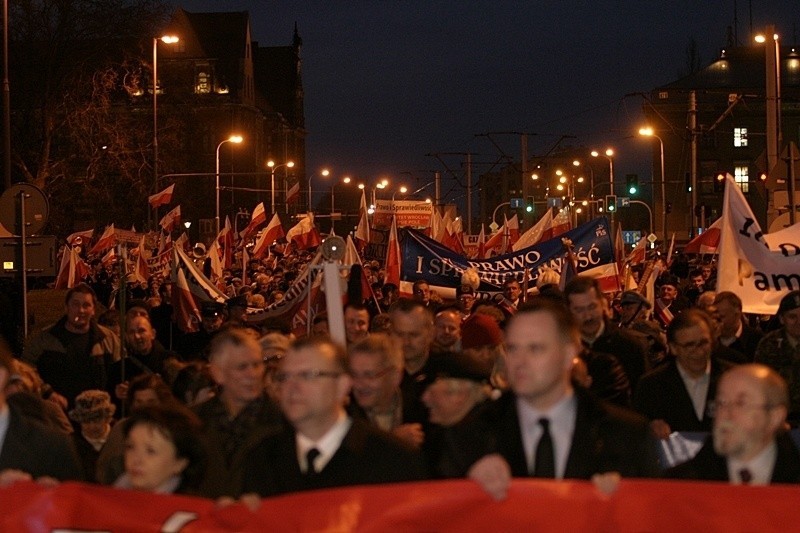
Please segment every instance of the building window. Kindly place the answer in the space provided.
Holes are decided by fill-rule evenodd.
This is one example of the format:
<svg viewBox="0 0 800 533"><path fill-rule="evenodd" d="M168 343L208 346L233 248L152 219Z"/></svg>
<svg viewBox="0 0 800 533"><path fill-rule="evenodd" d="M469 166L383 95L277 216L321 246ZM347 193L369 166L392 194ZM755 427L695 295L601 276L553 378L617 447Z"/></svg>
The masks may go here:
<svg viewBox="0 0 800 533"><path fill-rule="evenodd" d="M734 147L748 147L748 135L747 128L734 128Z"/></svg>
<svg viewBox="0 0 800 533"><path fill-rule="evenodd" d="M196 76L196 80L195 91L196 94L207 94L211 92L210 76L207 72L203 71L199 71Z"/></svg>
<svg viewBox="0 0 800 533"><path fill-rule="evenodd" d="M734 177L735 181L739 186L744 193L749 192L749 166L735 166L734 171Z"/></svg>

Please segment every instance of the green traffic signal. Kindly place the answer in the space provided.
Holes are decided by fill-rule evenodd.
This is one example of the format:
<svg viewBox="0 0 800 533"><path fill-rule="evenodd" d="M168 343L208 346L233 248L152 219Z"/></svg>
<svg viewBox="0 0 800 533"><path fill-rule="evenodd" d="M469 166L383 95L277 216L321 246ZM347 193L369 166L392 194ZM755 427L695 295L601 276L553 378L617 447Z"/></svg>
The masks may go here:
<svg viewBox="0 0 800 533"><path fill-rule="evenodd" d="M526 212L530 213L531 212L533 211L533 206L531 205L527 205L526 208Z"/></svg>

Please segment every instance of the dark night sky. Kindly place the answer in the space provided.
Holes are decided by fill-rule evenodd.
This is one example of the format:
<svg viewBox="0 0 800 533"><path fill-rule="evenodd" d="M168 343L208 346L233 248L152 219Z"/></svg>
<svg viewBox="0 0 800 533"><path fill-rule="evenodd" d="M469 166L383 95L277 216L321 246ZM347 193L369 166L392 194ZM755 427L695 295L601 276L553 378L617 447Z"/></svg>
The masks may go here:
<svg viewBox="0 0 800 533"><path fill-rule="evenodd" d="M541 154L563 134L577 136L569 144L616 149L615 175L637 172L649 179L650 151L648 142L632 137L642 122L641 97L626 94L646 91L679 78L687 69L686 51L692 38L696 41L702 65L709 63L727 43L728 27L734 24L734 6L738 6L738 39L743 43L750 42L750 9L754 31L774 23L784 44L796 43L800 25L800 9L797 0L604 0L596 1L554 0L459 2L452 1L224 0L185 0L175 2L190 12L249 10L254 39L262 45L288 45L296 21L303 41L303 67L309 172L327 165L335 172L371 181L383 176L408 181L401 173L412 172L420 184L429 181L432 170L446 170L438 160L425 155L432 152L473 152L475 162L495 161L500 154L488 140L474 135L488 132L521 131L540 134L529 139L529 154ZM499 137L503 150L519 159L519 137ZM451 184L442 187L450 199L464 194ZM459 169L458 157L446 159L449 167ZM488 167L478 164L473 171L476 176Z"/></svg>

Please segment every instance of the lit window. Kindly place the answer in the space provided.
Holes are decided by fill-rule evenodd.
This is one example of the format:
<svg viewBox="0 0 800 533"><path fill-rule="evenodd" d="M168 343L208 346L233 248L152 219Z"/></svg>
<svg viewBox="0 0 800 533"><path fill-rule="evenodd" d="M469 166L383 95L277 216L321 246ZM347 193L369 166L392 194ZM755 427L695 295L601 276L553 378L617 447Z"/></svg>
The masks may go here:
<svg viewBox="0 0 800 533"><path fill-rule="evenodd" d="M734 147L748 147L748 137L747 128L734 128Z"/></svg>
<svg viewBox="0 0 800 533"><path fill-rule="evenodd" d="M736 166L734 170L734 177L735 181L740 188L745 193L749 192L749 166Z"/></svg>
<svg viewBox="0 0 800 533"><path fill-rule="evenodd" d="M203 71L197 72L195 91L196 94L206 94L210 93L211 89L210 81L210 77L208 73Z"/></svg>

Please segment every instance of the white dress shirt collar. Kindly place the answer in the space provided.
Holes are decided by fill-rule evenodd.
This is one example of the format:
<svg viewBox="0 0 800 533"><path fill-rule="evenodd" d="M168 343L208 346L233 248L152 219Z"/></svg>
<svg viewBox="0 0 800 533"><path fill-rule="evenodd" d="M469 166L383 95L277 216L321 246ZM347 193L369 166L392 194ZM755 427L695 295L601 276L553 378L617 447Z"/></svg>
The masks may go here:
<svg viewBox="0 0 800 533"><path fill-rule="evenodd" d="M314 441L299 432L296 433L296 446L298 462L303 472L307 472L306 455L311 449L316 448L320 453L314 461L315 471L319 472L324 468L339 448L342 442L352 425L352 421L343 410L342 410L333 426L318 440Z"/></svg>

